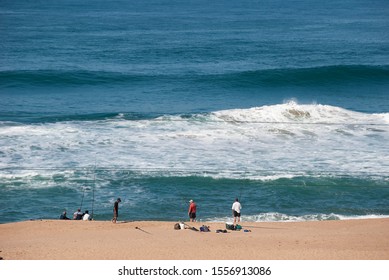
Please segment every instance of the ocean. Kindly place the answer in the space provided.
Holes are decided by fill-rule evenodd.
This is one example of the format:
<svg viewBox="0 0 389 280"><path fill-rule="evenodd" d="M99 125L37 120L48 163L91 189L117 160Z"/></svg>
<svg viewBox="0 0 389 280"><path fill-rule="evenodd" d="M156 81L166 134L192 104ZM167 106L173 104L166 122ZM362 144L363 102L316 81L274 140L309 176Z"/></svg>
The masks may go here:
<svg viewBox="0 0 389 280"><path fill-rule="evenodd" d="M236 197L242 202L242 221L309 221L389 217L389 4L382 0L309 1L199 0L152 0L146 1L124 0L61 0L55 1L1 0L0 10L0 223L37 219L57 219L64 210L70 216L78 209L89 210L95 220L111 220L114 201L120 196L119 221L146 220L187 221L188 200L197 202L199 222L231 221L231 206Z"/></svg>

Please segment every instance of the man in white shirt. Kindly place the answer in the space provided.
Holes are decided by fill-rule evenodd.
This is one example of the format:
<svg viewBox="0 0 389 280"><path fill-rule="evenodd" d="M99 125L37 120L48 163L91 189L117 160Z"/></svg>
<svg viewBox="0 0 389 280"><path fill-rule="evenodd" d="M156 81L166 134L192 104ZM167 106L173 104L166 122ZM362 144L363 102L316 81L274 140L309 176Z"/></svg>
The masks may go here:
<svg viewBox="0 0 389 280"><path fill-rule="evenodd" d="M241 210L242 207L240 203L239 202L238 198L236 198L234 203L232 205L232 211L234 219L234 224L235 226L238 221L238 223L240 222Z"/></svg>
<svg viewBox="0 0 389 280"><path fill-rule="evenodd" d="M81 209L78 209L73 215L73 220L82 220L83 214L81 211Z"/></svg>
<svg viewBox="0 0 389 280"><path fill-rule="evenodd" d="M86 221L90 220L91 218L90 219L90 215L88 211L89 210L86 210L83 216L83 220Z"/></svg>

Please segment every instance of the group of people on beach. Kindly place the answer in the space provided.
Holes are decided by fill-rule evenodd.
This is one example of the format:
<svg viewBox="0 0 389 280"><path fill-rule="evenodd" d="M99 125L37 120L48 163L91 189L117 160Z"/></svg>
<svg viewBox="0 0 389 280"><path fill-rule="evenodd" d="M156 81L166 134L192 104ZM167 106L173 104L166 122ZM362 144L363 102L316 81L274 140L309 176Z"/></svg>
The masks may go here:
<svg viewBox="0 0 389 280"><path fill-rule="evenodd" d="M232 205L232 214L234 218L234 225L235 225L240 222L241 212L242 207L240 203L238 198L237 197ZM197 206L195 202L191 199L189 202L188 214L190 222L196 222L196 218ZM73 215L73 220L91 220L91 217L87 209L84 213L83 212L82 214L81 209L78 209ZM121 201L120 197L114 202L113 213L113 218L111 221L116 224L118 218L119 204ZM71 219L66 216L66 211L64 211L62 215L61 214L60 219L66 220L70 220Z"/></svg>
<svg viewBox="0 0 389 280"><path fill-rule="evenodd" d="M90 215L88 210L84 211L86 212L81 212L81 209L77 209L77 210L73 215L73 220L82 220L86 221L91 220L91 215ZM60 219L63 220L69 220L71 219L67 217L67 212L65 211L60 215Z"/></svg>
<svg viewBox="0 0 389 280"><path fill-rule="evenodd" d="M240 222L241 212L242 207L240 203L238 198L237 197L232 205L232 214L234 218L234 225L235 225ZM188 214L190 222L196 222L196 215L197 207L196 203L192 200L191 201L190 199L189 204Z"/></svg>

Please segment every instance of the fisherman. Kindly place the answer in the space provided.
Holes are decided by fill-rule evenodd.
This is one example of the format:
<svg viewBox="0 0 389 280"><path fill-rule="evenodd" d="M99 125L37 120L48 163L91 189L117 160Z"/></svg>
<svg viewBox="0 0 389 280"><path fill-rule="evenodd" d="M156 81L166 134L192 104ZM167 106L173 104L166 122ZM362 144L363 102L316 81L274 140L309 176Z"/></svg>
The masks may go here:
<svg viewBox="0 0 389 280"><path fill-rule="evenodd" d="M73 220L82 220L83 214L81 211L81 209L78 209L73 215Z"/></svg>
<svg viewBox="0 0 389 280"><path fill-rule="evenodd" d="M234 203L232 205L232 212L234 219L234 227L238 221L238 223L240 222L241 210L242 207L238 199L239 198L236 198Z"/></svg>
<svg viewBox="0 0 389 280"><path fill-rule="evenodd" d="M83 216L83 220L86 221L91 220L91 217L88 210L86 210Z"/></svg>
<svg viewBox="0 0 389 280"><path fill-rule="evenodd" d="M191 222L195 222L196 220L196 213L197 207L196 203L192 200L190 200L189 203L190 203L188 211L189 218Z"/></svg>
<svg viewBox="0 0 389 280"><path fill-rule="evenodd" d="M67 214L65 210L60 216L60 218L58 219L65 220L69 220L71 219L67 217Z"/></svg>
<svg viewBox="0 0 389 280"><path fill-rule="evenodd" d="M113 211L113 217L112 222L115 223L117 222L118 215L119 205L120 201L121 203L121 199L119 198L115 201Z"/></svg>

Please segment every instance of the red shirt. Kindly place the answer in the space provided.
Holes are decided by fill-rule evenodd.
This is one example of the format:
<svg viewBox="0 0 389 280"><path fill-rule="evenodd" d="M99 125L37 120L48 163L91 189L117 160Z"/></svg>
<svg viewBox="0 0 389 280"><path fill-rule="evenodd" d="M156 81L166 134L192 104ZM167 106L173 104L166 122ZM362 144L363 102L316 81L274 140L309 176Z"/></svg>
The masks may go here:
<svg viewBox="0 0 389 280"><path fill-rule="evenodd" d="M189 207L189 208L188 212L191 213L195 213L196 211L196 204L193 202L192 202Z"/></svg>

